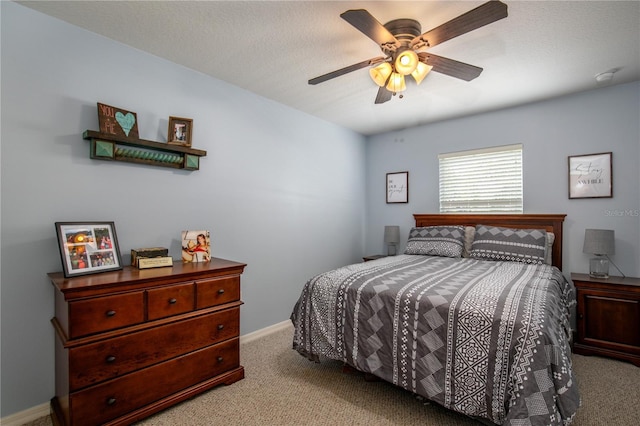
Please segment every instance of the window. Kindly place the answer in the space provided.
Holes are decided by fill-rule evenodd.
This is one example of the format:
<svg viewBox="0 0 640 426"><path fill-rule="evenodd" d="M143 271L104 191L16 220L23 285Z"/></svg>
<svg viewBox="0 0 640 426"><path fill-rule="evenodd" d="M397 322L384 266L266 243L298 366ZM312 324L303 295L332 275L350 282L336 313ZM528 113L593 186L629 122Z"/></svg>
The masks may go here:
<svg viewBox="0 0 640 426"><path fill-rule="evenodd" d="M523 213L522 144L513 145L444 154L439 154L439 179L440 213L477 212L506 213Z"/></svg>

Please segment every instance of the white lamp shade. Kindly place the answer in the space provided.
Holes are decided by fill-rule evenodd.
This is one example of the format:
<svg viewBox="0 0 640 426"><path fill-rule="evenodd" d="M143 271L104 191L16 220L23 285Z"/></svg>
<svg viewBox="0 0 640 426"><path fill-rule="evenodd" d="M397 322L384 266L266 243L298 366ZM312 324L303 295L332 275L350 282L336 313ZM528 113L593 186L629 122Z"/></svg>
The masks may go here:
<svg viewBox="0 0 640 426"><path fill-rule="evenodd" d="M419 61L418 55L414 50L410 49L406 49L397 55L394 63L396 72L403 75L408 75L412 73L416 68Z"/></svg>
<svg viewBox="0 0 640 426"><path fill-rule="evenodd" d="M614 254L615 250L614 245L614 230L590 229L586 229L583 248L584 253L603 255Z"/></svg>
<svg viewBox="0 0 640 426"><path fill-rule="evenodd" d="M387 80L393 71L389 62L384 62L379 65L369 70L369 74L374 82L380 87L384 86Z"/></svg>
<svg viewBox="0 0 640 426"><path fill-rule="evenodd" d="M405 77L401 74L393 72L389 78L388 83L386 87L389 91L394 93L399 92L406 90L406 86L404 78Z"/></svg>
<svg viewBox="0 0 640 426"><path fill-rule="evenodd" d="M418 62L418 63L415 69L411 74L415 80L418 85L421 83L428 73L432 70L433 66L428 65L422 62Z"/></svg>

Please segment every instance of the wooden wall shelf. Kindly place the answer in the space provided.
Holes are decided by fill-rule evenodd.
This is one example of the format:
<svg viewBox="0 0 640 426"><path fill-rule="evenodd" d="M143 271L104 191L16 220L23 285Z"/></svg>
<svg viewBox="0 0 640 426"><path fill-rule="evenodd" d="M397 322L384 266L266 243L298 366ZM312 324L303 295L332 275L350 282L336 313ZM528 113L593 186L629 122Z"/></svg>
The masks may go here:
<svg viewBox="0 0 640 426"><path fill-rule="evenodd" d="M90 158L99 160L120 161L189 170L199 170L200 157L206 156L206 151L180 145L176 145L141 139L129 139L105 133L90 130L86 130L83 134L83 139L90 141Z"/></svg>

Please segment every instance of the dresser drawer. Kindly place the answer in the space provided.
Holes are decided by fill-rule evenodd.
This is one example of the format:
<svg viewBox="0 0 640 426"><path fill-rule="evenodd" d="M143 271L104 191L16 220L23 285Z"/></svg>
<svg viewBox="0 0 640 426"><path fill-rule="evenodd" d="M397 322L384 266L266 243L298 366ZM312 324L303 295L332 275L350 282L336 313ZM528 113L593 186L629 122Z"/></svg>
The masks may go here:
<svg viewBox="0 0 640 426"><path fill-rule="evenodd" d="M217 312L126 335L100 342L69 349L69 386L72 391L129 373L135 370L229 339L239 336L239 307Z"/></svg>
<svg viewBox="0 0 640 426"><path fill-rule="evenodd" d="M201 309L226 303L239 300L240 298L240 276L235 276L229 277L196 281L197 295L197 309Z"/></svg>
<svg viewBox="0 0 640 426"><path fill-rule="evenodd" d="M69 303L69 325L68 336L70 339L140 323L144 322L144 293L140 291L75 301Z"/></svg>
<svg viewBox="0 0 640 426"><path fill-rule="evenodd" d="M187 284L174 285L167 287L147 290L148 316L148 320L154 320L191 311L194 309L195 297L195 290L192 282Z"/></svg>
<svg viewBox="0 0 640 426"><path fill-rule="evenodd" d="M71 394L69 399L71 418L69 422L73 425L91 426L100 424L116 418L129 412L230 370L239 367L239 339L236 338L165 362Z"/></svg>

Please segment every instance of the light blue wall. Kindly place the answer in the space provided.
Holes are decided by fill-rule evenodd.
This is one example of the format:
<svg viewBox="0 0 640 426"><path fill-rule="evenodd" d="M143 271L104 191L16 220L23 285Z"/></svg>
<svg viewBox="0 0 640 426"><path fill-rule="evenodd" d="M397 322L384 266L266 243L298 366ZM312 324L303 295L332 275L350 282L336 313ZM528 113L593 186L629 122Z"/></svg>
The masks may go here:
<svg viewBox="0 0 640 426"><path fill-rule="evenodd" d="M640 210L640 134L639 125L640 83L601 89L552 101L374 136L366 144L363 137L229 85L63 23L13 3L1 2L2 60L1 207L1 417L47 402L54 395L53 346L53 292L45 273L61 269L53 222L72 220L114 220L124 257L131 247L165 245L177 257L179 232L186 228L206 228L212 232L214 255L248 263L243 279L242 335L287 319L304 281L318 272L360 260L360 255L384 252L383 225L400 224L404 240L412 224L412 213L438 212L437 153L512 143L525 144L525 212L567 213L564 271L587 271L587 257L581 250L584 227L616 229L616 262L627 275L640 276L640 217L630 215L612 216L605 212ZM97 130L96 101L137 112L142 139L165 140L169 115L194 118L194 147L209 151L200 171L194 172L89 160L88 143L79 136L86 129ZM614 151L614 199L567 200L567 155ZM410 171L410 204L385 205L385 173Z"/></svg>
<svg viewBox="0 0 640 426"><path fill-rule="evenodd" d="M405 240L412 225L414 213L435 213L439 212L438 189L438 154L470 149L519 143L523 143L524 179L524 213L567 213L564 229L564 272L588 272L589 255L581 253L585 228L614 229L616 238L616 254L610 257L626 276L640 276L640 200L638 189L640 180L640 82L626 84L603 88L544 102L377 135L369 139L367 150L368 211L366 249L371 254L384 252L383 229L385 225L401 225L401 240ZM611 151L613 160L613 198L591 199L568 199L568 156L605 152ZM409 170L409 203L386 205L385 200L385 173ZM611 273L619 275L612 265Z"/></svg>
<svg viewBox="0 0 640 426"><path fill-rule="evenodd" d="M180 257L178 238L182 229L210 229L214 256L248 263L242 282L241 334L245 334L288 319L304 281L321 271L360 260L363 253L363 224L365 201L365 137L208 77L45 16L17 4L3 1L1 5L2 58L1 209L1 361L2 417L45 403L54 396L54 335L50 320L54 314L53 291L45 273L62 270L53 223L57 221L114 220L125 263L131 247L168 246L173 257ZM89 144L80 137L85 129L98 130L96 101L137 112L140 138L165 141L169 115L194 119L193 147L208 151L199 171L189 172L150 166L89 160Z"/></svg>

